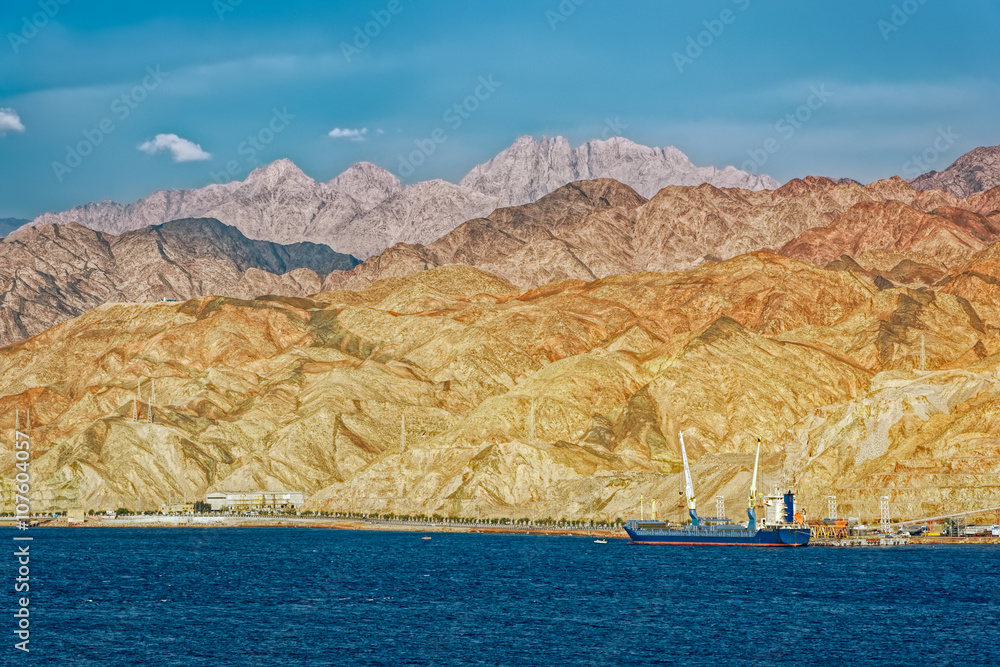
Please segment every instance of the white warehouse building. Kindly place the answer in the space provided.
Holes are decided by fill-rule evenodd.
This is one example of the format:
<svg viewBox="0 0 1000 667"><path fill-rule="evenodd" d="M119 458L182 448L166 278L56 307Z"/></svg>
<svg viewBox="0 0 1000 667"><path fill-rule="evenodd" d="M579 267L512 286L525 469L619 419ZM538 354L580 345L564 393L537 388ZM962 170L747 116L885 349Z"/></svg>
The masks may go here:
<svg viewBox="0 0 1000 667"><path fill-rule="evenodd" d="M228 510L233 511L260 510L275 509L281 510L298 508L304 503L305 497L302 491L280 491L223 492L207 493L206 500L212 511Z"/></svg>

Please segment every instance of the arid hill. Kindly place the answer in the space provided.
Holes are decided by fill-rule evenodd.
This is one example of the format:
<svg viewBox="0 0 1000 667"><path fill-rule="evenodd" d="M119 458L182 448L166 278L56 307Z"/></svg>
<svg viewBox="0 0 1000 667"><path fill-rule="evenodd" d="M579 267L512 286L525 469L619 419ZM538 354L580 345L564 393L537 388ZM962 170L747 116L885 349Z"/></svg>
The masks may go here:
<svg viewBox="0 0 1000 667"><path fill-rule="evenodd" d="M957 265L989 246L1000 237L1000 216L988 218L963 208L944 206L924 212L896 200L881 202L865 202L854 205L826 226L809 229L781 247L780 254L810 261L822 266L845 254L865 264L866 255L878 252L930 264L937 263L948 267Z"/></svg>
<svg viewBox="0 0 1000 667"><path fill-rule="evenodd" d="M0 289L9 296L0 307L0 344L14 342L105 302L187 298L214 293L243 299L265 294L304 296L323 290L362 289L379 280L439 266L466 264L489 272L525 289L567 279L585 280L640 271L674 271L764 248L782 248L781 252L822 265L847 254L859 269L894 284L933 284L947 269L990 245L1000 224L990 192L959 201L940 191L917 191L897 178L862 186L853 182L808 177L770 191L716 188L710 185L665 187L649 202L627 186L607 178L569 184L531 204L497 209L486 217L470 220L428 245L398 244L356 267L353 259L315 244L279 245L248 240L236 229L211 220L176 221L115 236L76 225L43 225L26 229L0 243ZM377 236L385 230L365 222L368 234ZM364 190L377 180L363 173ZM401 209L393 219L409 215Z"/></svg>
<svg viewBox="0 0 1000 667"><path fill-rule="evenodd" d="M768 253L751 253L677 273L634 273L586 281L569 279L525 291L505 280L467 266L447 266L378 282L361 292L329 291L310 298L270 297L251 300L204 296L181 303L108 304L0 351L0 432L11 433L16 409L33 408L33 489L37 509L132 507L152 510L169 497L199 499L210 490L303 489L312 509L463 515L614 518L636 515L641 494L671 508L679 488L677 430L688 432L701 506L722 494L735 517L747 491L753 442L764 437L764 486L795 484L806 511L818 517L831 493L839 495L842 511L870 518L881 495L891 495L897 514L918 516L1000 504L1000 310L994 300L975 301L942 288L880 287L864 272L829 268ZM0 459L4 505L11 506L13 457L8 448ZM628 211L632 201L607 198L603 209Z"/></svg>
<svg viewBox="0 0 1000 667"><path fill-rule="evenodd" d="M897 177L867 185L811 177L793 180L776 190L755 191L706 185L665 187L648 202L626 186L608 178L571 183L531 204L499 209L487 217L466 222L429 245L397 244L353 270L328 276L325 289L359 289L386 277L399 277L431 267L459 263L478 267L526 288L564 279L586 280L639 271L670 271L688 269L707 259L727 259L746 252L779 247L812 228L830 225L849 208L862 203L900 202L918 212L957 205L956 199L941 191L917 191Z"/></svg>
<svg viewBox="0 0 1000 667"><path fill-rule="evenodd" d="M318 291L323 277L333 270L349 269L358 263L353 257L336 253L326 246L303 242L286 246L247 239L238 230L211 219L178 220L125 233L119 236L92 230L77 224L32 226L0 241L0 345L18 341L107 302L137 302L166 299L175 301L208 294L224 294L244 299L267 294L306 295Z"/></svg>

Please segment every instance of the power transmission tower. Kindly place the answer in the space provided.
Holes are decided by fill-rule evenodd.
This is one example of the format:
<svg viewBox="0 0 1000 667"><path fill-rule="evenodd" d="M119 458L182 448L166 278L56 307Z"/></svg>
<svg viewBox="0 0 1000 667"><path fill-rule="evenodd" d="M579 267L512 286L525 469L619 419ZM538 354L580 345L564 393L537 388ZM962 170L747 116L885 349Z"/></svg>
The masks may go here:
<svg viewBox="0 0 1000 667"><path fill-rule="evenodd" d="M880 517L880 529L884 534L888 534L890 530L889 526L891 521L890 516L890 511L889 496L882 496L879 501Z"/></svg>

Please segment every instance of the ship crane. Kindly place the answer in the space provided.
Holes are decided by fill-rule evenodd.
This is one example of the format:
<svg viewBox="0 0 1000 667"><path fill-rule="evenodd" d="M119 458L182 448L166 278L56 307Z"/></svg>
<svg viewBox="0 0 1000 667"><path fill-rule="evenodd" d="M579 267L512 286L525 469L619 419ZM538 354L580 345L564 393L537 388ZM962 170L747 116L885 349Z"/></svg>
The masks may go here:
<svg viewBox="0 0 1000 667"><path fill-rule="evenodd" d="M696 509L696 500L693 488L693 484L688 462L684 440L683 432L679 432L680 441L685 478L687 505L693 526L700 526L700 521Z"/></svg>
<svg viewBox="0 0 1000 667"><path fill-rule="evenodd" d="M758 435L757 442L757 447L753 472L748 498L747 508L748 516L748 530L757 530L757 523L755 509L758 501L757 490L757 484L759 460L761 445L761 439Z"/></svg>

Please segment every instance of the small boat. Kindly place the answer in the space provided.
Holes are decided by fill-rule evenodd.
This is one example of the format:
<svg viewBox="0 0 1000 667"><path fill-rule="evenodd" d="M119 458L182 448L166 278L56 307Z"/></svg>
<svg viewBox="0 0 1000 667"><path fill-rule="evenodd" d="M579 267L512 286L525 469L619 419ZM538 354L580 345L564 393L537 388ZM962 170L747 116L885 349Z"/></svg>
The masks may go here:
<svg viewBox="0 0 1000 667"><path fill-rule="evenodd" d="M595 545L596 544L607 544L607 539L598 539L594 540Z"/></svg>
<svg viewBox="0 0 1000 667"><path fill-rule="evenodd" d="M432 538L429 536L425 536L421 538L421 539L425 541L430 541Z"/></svg>

